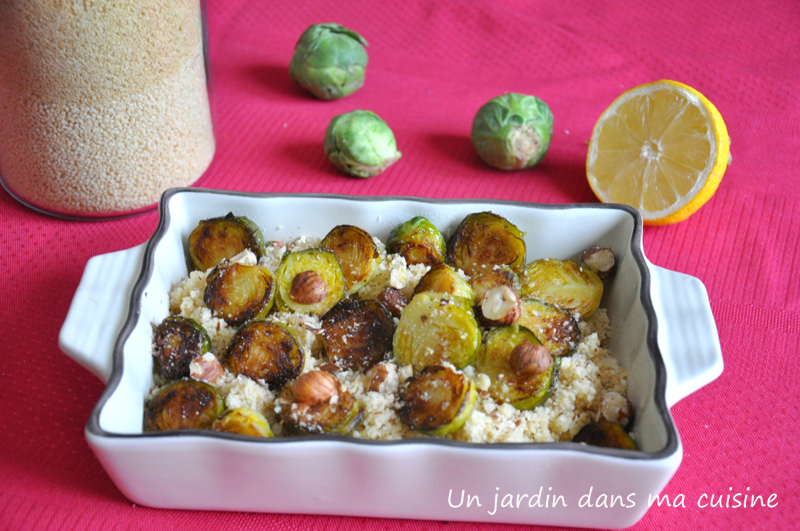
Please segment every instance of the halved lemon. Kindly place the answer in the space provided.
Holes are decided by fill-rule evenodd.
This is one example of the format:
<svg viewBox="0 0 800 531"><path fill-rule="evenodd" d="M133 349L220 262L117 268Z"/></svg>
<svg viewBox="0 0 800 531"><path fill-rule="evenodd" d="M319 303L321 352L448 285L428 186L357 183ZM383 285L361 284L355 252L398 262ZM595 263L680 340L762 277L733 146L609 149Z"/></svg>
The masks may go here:
<svg viewBox="0 0 800 531"><path fill-rule="evenodd" d="M590 141L587 159L587 179L599 201L627 204L641 211L645 225L666 225L684 220L708 201L717 189L729 162L730 141L724 121L715 106L693 88L674 81L664 80L639 86L624 93L602 114L596 124Z"/></svg>

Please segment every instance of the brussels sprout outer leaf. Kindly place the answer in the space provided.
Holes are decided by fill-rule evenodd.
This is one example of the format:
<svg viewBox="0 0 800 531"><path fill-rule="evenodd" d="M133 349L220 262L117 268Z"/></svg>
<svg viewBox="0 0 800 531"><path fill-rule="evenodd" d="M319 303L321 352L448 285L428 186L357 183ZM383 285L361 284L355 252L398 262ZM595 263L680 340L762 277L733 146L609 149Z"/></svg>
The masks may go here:
<svg viewBox="0 0 800 531"><path fill-rule="evenodd" d="M329 100L342 98L354 92L363 86L368 59L366 51L367 41L357 33L338 24L314 24L304 31L299 40L289 66L289 73L292 80L321 99Z"/></svg>
<svg viewBox="0 0 800 531"><path fill-rule="evenodd" d="M546 103L534 96L510 93L492 99L479 109L473 121L471 139L475 150L486 163L496 168L504 170L514 170L532 167L539 163L548 151L553 131L553 115Z"/></svg>
<svg viewBox="0 0 800 531"><path fill-rule="evenodd" d="M336 168L343 172L356 177L367 178L377 175L399 160L402 155L398 150L393 132L385 122L373 112L365 110L356 110L334 117L327 127L324 138L324 149L327 157Z"/></svg>
<svg viewBox="0 0 800 531"><path fill-rule="evenodd" d="M144 418L144 430L148 432L190 429L208 429L224 409L224 400L217 390L210 385L192 380L180 380L166 385L159 389L151 400L146 404Z"/></svg>

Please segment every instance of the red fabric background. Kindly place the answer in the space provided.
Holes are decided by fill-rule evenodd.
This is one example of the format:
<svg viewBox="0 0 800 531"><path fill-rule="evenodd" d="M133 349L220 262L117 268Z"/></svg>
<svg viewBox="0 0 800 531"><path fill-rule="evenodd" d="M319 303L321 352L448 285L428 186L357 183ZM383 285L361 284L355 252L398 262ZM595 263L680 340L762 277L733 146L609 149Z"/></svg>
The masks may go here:
<svg viewBox="0 0 800 531"><path fill-rule="evenodd" d="M680 225L644 229L644 250L653 263L700 278L707 286L723 349L726 370L718 380L681 401L672 409L685 449L683 463L664 493L686 496L686 508L653 507L634 529L791 529L800 525L800 430L797 418L800 329L800 216L797 166L800 149L800 3L793 0L706 2L688 0L627 2L622 0L463 1L406 0L402 2L209 0L209 22L217 108L218 154L203 186L231 190L508 199L550 203L593 202L584 171L587 141L597 117L621 92L639 84L670 77L702 91L721 111L732 139L733 162L713 200ZM4 529L352 529L421 530L514 529L518 526L312 516L156 510L134 505L120 494L87 447L82 429L104 385L59 351L56 338L85 265L90 256L131 247L146 240L158 224L156 212L108 222L68 222L36 214L0 191L0 271L2 342L0 361L0 402L3 406L0 442L0 526ZM501 173L485 166L470 147L469 130L474 111L489 98L507 92L533 93L548 102L555 116L555 132L549 154L538 168L514 173ZM286 71L297 38L309 24L333 21L357 30L370 42L366 86L357 93L334 103L314 100L291 82ZM368 180L351 179L333 171L322 152L322 136L330 117L357 108L374 110L393 128L404 159L381 176ZM695 503L702 493L727 494L731 490L778 495L777 508L699 509Z"/></svg>

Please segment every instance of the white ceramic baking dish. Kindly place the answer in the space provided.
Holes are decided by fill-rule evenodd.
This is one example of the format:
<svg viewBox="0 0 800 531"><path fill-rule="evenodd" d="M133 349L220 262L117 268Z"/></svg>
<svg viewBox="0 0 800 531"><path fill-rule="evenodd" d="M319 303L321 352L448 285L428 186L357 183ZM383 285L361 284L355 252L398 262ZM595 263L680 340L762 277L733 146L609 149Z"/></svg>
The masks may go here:
<svg viewBox="0 0 800 531"><path fill-rule="evenodd" d="M681 463L682 446L668 407L720 375L723 366L718 336L705 289L698 279L651 265L642 252L642 221L635 209L613 205L546 205L502 201L259 194L190 189L169 189L161 199L159 227L145 244L119 252L97 256L89 260L60 335L60 348L108 384L88 422L85 435L92 449L120 490L134 502L153 507L370 516L615 528L632 526L648 509L648 496L659 494ZM618 255L618 271L607 284L603 302L613 325L610 351L629 372L629 395L636 413L633 429L640 451L623 451L563 442L532 444L470 444L430 438L390 442L331 436L258 440L216 432L141 433L144 397L152 386L151 325L168 315L168 289L187 273L185 250L188 236L199 221L231 212L250 217L261 227L267 239L287 239L304 234L322 236L336 224L354 224L383 239L398 224L418 214L427 217L448 236L465 215L486 209L507 217L525 231L529 260L542 257L573 258L592 245L610 246Z"/></svg>

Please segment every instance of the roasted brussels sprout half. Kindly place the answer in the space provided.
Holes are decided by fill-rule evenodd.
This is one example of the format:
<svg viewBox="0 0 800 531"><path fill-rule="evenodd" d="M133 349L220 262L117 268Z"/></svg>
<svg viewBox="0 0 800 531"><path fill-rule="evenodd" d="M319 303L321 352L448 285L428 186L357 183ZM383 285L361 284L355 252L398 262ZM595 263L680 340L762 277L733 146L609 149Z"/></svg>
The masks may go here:
<svg viewBox="0 0 800 531"><path fill-rule="evenodd" d="M217 390L210 385L192 380L180 380L166 385L157 390L152 399L146 404L144 416L144 430L148 432L165 431L188 429L208 429L224 409L224 400Z"/></svg>
<svg viewBox="0 0 800 531"><path fill-rule="evenodd" d="M501 216L490 212L468 214L462 221L449 241L447 255L449 263L465 272L470 277L490 270L497 266L509 266L513 271L518 271L525 265L526 249L524 234L514 224Z"/></svg>
<svg viewBox="0 0 800 531"><path fill-rule="evenodd" d="M377 270L380 260L375 242L367 232L360 228L349 225L339 225L330 231L321 241L320 248L333 252L339 261L346 281L347 293L351 294L366 284Z"/></svg>
<svg viewBox="0 0 800 531"><path fill-rule="evenodd" d="M282 419L292 430L302 433L316 433L349 434L363 419L364 413L359 403L331 374L325 371L315 370L304 374L282 390L276 401L278 407L276 411L280 414Z"/></svg>
<svg viewBox="0 0 800 531"><path fill-rule="evenodd" d="M439 263L434 265L420 280L414 290L415 295L420 293L427 292L438 293L452 295L466 301L471 307L475 302L475 294L468 281L458 274L453 268L448 265L443 263Z"/></svg>
<svg viewBox="0 0 800 531"><path fill-rule="evenodd" d="M534 347L542 345L531 330L518 325L494 328L488 333L479 351L475 363L476 371L488 375L491 380L489 392L493 398L510 403L514 407L521 410L532 409L541 404L550 396L560 362L560 358L550 356L545 348L544 364L539 353ZM529 366L534 364L540 369L546 367L543 372L527 370ZM529 358L523 355L532 350L535 355ZM524 359L524 363L516 361Z"/></svg>
<svg viewBox="0 0 800 531"><path fill-rule="evenodd" d="M532 297L554 304L569 311L578 320L584 320L590 318L600 305L603 293L603 283L594 271L587 267L582 267L570 260L546 259L539 259L528 264L520 275L521 286L519 294L523 297Z"/></svg>
<svg viewBox="0 0 800 531"><path fill-rule="evenodd" d="M365 370L382 360L387 353L391 352L394 322L390 313L383 305L373 300L359 300L344 299L323 316L320 334L328 358L340 368Z"/></svg>
<svg viewBox="0 0 800 531"><path fill-rule="evenodd" d="M400 365L411 364L416 372L430 365L438 365L448 361L459 370L472 363L480 345L481 337L480 329L471 311L465 308L463 302L452 296L425 292L415 295L403 311L393 337L393 349L396 362Z"/></svg>
<svg viewBox="0 0 800 531"><path fill-rule="evenodd" d="M154 354L157 372L166 379L176 379L188 376L190 371L190 364L192 360L210 351L210 339L205 329L199 323L192 319L176 315L165 318L154 330Z"/></svg>
<svg viewBox="0 0 800 531"><path fill-rule="evenodd" d="M258 260L265 253L265 243L262 232L256 224L247 217L237 217L230 213L223 217L215 218L201 221L189 236L188 248L190 261L195 268L201 271L205 271L217 265L224 259L229 259L249 248L255 255Z"/></svg>
<svg viewBox="0 0 800 531"><path fill-rule="evenodd" d="M477 397L475 386L471 379L444 366L434 365L427 367L407 380L400 389L399 397L401 405L396 413L412 429L434 436L444 436L460 429L472 413Z"/></svg>
<svg viewBox="0 0 800 531"><path fill-rule="evenodd" d="M521 316L517 323L531 330L536 336L549 350L553 355L562 356L571 355L577 347L583 337L577 322L570 312L554 305L534 298L521 298Z"/></svg>
<svg viewBox="0 0 800 531"><path fill-rule="evenodd" d="M274 435L266 418L259 412L247 407L240 407L226 411L211 425L212 430L257 437L273 437Z"/></svg>
<svg viewBox="0 0 800 531"><path fill-rule="evenodd" d="M388 125L375 113L365 110L356 110L334 117L330 122L326 130L323 143L325 154L334 167L349 175L362 178L368 178L379 174L400 159L402 155L397 149L395 137Z"/></svg>
<svg viewBox="0 0 800 531"><path fill-rule="evenodd" d="M367 41L357 33L338 24L327 23L312 25L304 31L299 40L289 66L289 72L292 80L319 98L326 100L342 98L354 92L363 86L368 58L366 50Z"/></svg>
<svg viewBox="0 0 800 531"><path fill-rule="evenodd" d="M421 264L429 266L444 262L446 257L446 242L440 231L425 217L417 216L394 228L387 239L386 246L387 252L402 255L408 265Z"/></svg>
<svg viewBox="0 0 800 531"><path fill-rule="evenodd" d="M222 361L224 366L236 375L240 374L256 380L264 380L273 391L279 389L287 382L300 374L304 363L304 354L300 345L289 329L280 324L262 320L253 320L243 325L237 332L228 347Z"/></svg>
<svg viewBox="0 0 800 531"><path fill-rule="evenodd" d="M276 283L273 275L268 269L255 265L251 266L223 261L208 275L206 288L204 292L204 302L213 313L232 325L240 324L254 318L263 318L268 314L273 305L276 288Z"/></svg>
<svg viewBox="0 0 800 531"><path fill-rule="evenodd" d="M286 253L282 259L276 274L278 286L279 304L294 312L307 313L322 315L345 297L346 291L346 282L344 274L338 260L333 252L321 249L306 249L306 250Z"/></svg>
<svg viewBox="0 0 800 531"><path fill-rule="evenodd" d="M604 420L585 425L573 438L573 442L585 443L589 445L611 448L616 448L628 450L636 450L637 448L635 443L631 437L620 424Z"/></svg>
<svg viewBox="0 0 800 531"><path fill-rule="evenodd" d="M543 159L548 150L553 131L553 116L548 104L534 96L510 93L492 99L480 108L474 118L471 131L471 141L477 153L486 163L495 168L503 170L515 170L533 167Z"/></svg>

